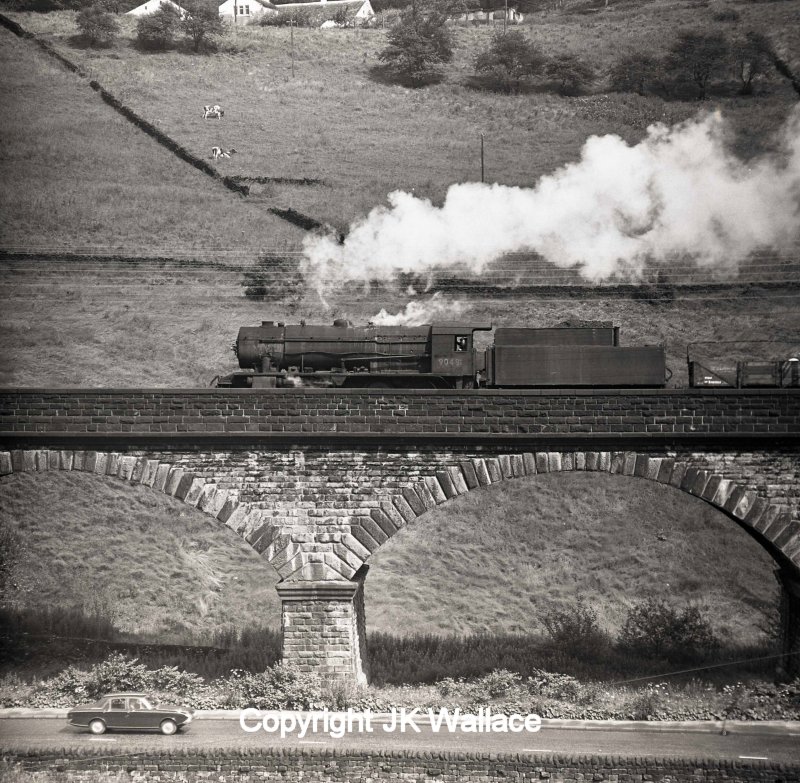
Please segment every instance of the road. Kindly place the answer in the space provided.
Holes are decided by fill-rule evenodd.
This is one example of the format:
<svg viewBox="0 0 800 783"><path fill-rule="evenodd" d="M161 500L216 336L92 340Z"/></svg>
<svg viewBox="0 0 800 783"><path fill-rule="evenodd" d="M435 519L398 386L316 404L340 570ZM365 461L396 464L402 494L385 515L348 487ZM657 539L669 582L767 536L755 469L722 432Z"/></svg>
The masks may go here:
<svg viewBox="0 0 800 783"><path fill-rule="evenodd" d="M420 726L420 732L386 732L381 724L373 725L371 732L349 733L339 740L319 731L299 739L296 734L282 740L278 734L267 733L262 730L252 733L243 732L237 720L202 719L194 721L185 731L170 737L153 734L116 733L95 737L84 730L69 726L63 718L1 718L0 723L0 752L27 749L46 750L68 748L106 747L110 753L168 748L250 748L254 747L349 748L368 750L408 749L442 751L548 753L725 759L757 759L796 764L800 763L800 735L741 733L722 735L718 733L674 731L542 728L538 733L506 734L479 734L447 731L433 732L430 726Z"/></svg>

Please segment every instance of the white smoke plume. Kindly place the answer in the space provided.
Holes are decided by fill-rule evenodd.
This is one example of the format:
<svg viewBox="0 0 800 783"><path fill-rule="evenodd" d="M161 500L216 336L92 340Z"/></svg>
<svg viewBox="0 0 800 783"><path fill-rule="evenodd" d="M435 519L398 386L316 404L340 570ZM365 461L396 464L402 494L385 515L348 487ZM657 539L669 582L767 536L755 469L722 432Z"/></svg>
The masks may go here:
<svg viewBox="0 0 800 783"><path fill-rule="evenodd" d="M511 252L536 251L558 267L576 267L585 278L595 281L616 276L638 277L645 265L691 259L699 266L732 272L753 251L769 247L780 249L800 237L800 112L796 108L782 132L782 155L744 162L729 153L724 146L725 121L718 112L670 128L660 123L649 128L645 139L632 147L616 135L588 138L579 160L541 178L534 188L468 183L451 185L441 208L401 190L388 194L389 207L380 206L352 225L342 245L329 237L314 237L306 240L303 272L323 293L326 281L390 280L399 272L427 275L435 268L462 265L479 275L491 261Z"/></svg>
<svg viewBox="0 0 800 783"><path fill-rule="evenodd" d="M430 323L436 320L444 320L444 315L448 318L457 318L464 309L464 304L457 300L448 300L442 298L439 291L426 301L414 300L408 303L402 311L393 315L383 309L369 320L372 324L380 326L416 326Z"/></svg>

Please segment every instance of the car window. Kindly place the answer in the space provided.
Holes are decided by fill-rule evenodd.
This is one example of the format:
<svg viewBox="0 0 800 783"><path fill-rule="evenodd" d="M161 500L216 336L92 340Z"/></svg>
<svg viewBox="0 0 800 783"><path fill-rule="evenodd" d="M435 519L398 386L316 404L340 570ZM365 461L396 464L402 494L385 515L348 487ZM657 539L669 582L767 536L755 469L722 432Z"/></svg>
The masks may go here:
<svg viewBox="0 0 800 783"><path fill-rule="evenodd" d="M125 699L119 698L115 698L110 700L108 705L106 709L115 710L120 710L124 711L126 708Z"/></svg>
<svg viewBox="0 0 800 783"><path fill-rule="evenodd" d="M130 698L129 701L129 710L143 710L150 709L150 707L146 700L138 698Z"/></svg>

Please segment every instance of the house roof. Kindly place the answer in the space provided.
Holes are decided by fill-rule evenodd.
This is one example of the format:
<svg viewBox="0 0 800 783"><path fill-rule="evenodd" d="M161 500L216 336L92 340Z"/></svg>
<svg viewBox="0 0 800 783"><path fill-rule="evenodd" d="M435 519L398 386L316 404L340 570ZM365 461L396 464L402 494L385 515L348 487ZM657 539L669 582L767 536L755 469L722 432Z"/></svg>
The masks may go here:
<svg viewBox="0 0 800 783"><path fill-rule="evenodd" d="M151 9L148 13L156 11L162 4L167 4L172 6L182 14L187 14L186 9L171 0L145 0L147 1L125 13L138 15L144 13L148 5L153 7Z"/></svg>

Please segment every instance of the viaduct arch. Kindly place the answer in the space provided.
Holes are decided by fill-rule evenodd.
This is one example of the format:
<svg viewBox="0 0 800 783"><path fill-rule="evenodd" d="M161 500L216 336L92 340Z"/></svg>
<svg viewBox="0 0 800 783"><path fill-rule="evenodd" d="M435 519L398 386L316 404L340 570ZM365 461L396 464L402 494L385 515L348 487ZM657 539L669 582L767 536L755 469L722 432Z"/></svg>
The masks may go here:
<svg viewBox="0 0 800 783"><path fill-rule="evenodd" d="M364 582L369 557L397 531L435 507L472 490L511 479L563 471L588 471L633 476L674 487L715 506L754 537L774 558L782 591L782 627L787 670L800 671L800 394L790 390L725 393L670 392L536 393L485 396L474 392L354 392L271 390L254 392L190 391L48 392L23 390L0 394L0 476L33 471L78 470L154 488L204 512L235 530L280 573L284 657L307 671L364 681ZM181 409L183 430L163 429L150 412ZM209 406L217 420L209 424L203 413ZM408 415L416 403L420 415ZM315 429L333 422L335 429ZM523 432L534 426L550 429ZM609 431L614 426L637 428Z"/></svg>

